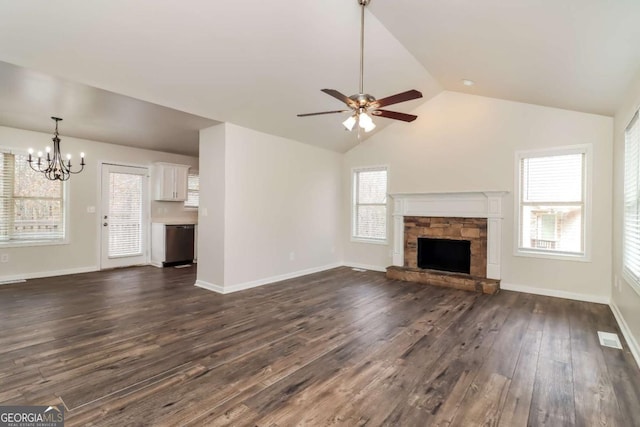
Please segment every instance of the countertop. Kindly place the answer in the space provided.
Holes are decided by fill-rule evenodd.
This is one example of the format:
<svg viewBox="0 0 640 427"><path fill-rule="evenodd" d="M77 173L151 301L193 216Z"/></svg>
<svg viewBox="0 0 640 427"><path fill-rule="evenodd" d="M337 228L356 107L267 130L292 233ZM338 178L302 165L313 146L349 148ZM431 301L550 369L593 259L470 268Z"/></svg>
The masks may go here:
<svg viewBox="0 0 640 427"><path fill-rule="evenodd" d="M168 225L197 225L197 218L196 220L192 219L160 218L155 218L150 222L154 223Z"/></svg>

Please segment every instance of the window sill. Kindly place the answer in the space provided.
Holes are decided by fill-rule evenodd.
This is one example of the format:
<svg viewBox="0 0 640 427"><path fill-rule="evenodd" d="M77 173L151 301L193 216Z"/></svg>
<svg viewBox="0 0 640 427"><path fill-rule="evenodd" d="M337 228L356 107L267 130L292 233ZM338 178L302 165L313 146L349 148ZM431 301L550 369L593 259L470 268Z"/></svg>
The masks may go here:
<svg viewBox="0 0 640 427"><path fill-rule="evenodd" d="M363 238L355 237L351 236L351 242L358 243L376 244L379 245L388 245L388 240L386 239L377 239Z"/></svg>
<svg viewBox="0 0 640 427"><path fill-rule="evenodd" d="M517 249L514 254L514 256L547 259L567 261L587 262L591 262L591 259L585 254L556 253L551 252L541 251L522 249Z"/></svg>
<svg viewBox="0 0 640 427"><path fill-rule="evenodd" d="M51 246L55 246L68 245L70 242L67 240L57 240L55 241L16 241L0 242L0 248L11 248L30 247Z"/></svg>

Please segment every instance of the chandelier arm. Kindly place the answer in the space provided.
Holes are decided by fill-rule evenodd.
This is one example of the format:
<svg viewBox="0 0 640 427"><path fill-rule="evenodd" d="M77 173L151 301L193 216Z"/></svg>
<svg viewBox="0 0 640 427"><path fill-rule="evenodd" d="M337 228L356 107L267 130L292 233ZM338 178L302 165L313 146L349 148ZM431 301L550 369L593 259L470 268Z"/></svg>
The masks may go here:
<svg viewBox="0 0 640 427"><path fill-rule="evenodd" d="M83 171L84 170L84 166L86 165L82 164L81 163L81 168L77 171L73 171L69 170L69 173L72 174L77 174Z"/></svg>
<svg viewBox="0 0 640 427"><path fill-rule="evenodd" d="M43 172L43 170L41 168L41 164L38 162L36 163L38 167L36 169L33 165L34 162L31 160L29 160L27 161L32 170L36 171L37 172Z"/></svg>

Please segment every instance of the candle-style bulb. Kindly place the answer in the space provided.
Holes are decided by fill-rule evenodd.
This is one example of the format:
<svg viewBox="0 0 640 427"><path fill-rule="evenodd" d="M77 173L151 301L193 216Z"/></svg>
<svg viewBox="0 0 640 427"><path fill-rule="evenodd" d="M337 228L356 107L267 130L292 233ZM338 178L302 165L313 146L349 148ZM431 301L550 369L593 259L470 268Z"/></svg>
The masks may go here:
<svg viewBox="0 0 640 427"><path fill-rule="evenodd" d="M34 152L35 151L31 148L30 149L29 147L28 152L31 156Z"/></svg>
<svg viewBox="0 0 640 427"><path fill-rule="evenodd" d="M45 149L46 152L49 153L50 153L51 149L48 145Z"/></svg>
<svg viewBox="0 0 640 427"><path fill-rule="evenodd" d="M80 156L81 154L81 158L84 158L85 157L85 153L83 152L81 152Z"/></svg>
<svg viewBox="0 0 640 427"><path fill-rule="evenodd" d="M38 157L41 158L43 153L41 152L43 151L39 151L38 153Z"/></svg>
<svg viewBox="0 0 640 427"><path fill-rule="evenodd" d="M69 154L66 155L67 160L70 160L71 159L71 155Z"/></svg>

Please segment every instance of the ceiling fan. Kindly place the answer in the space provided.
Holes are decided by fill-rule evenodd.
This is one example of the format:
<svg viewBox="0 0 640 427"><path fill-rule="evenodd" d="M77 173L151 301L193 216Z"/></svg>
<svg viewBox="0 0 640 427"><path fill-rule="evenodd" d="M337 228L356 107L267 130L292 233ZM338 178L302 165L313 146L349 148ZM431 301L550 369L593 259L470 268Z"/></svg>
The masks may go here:
<svg viewBox="0 0 640 427"><path fill-rule="evenodd" d="M337 110L313 113L299 114L296 116L301 117L349 112L354 113L342 123L350 132L354 127L356 123L366 132L372 131L376 127L370 115L408 122L414 121L418 116L414 115L380 109L383 107L423 97L422 93L416 90L411 90L390 96L377 100L372 95L364 93L363 85L364 65L364 22L365 8L370 2L370 0L357 0L361 8L360 56L360 76L359 93L349 96L347 96L334 89L322 89L323 92L345 103L349 109Z"/></svg>

